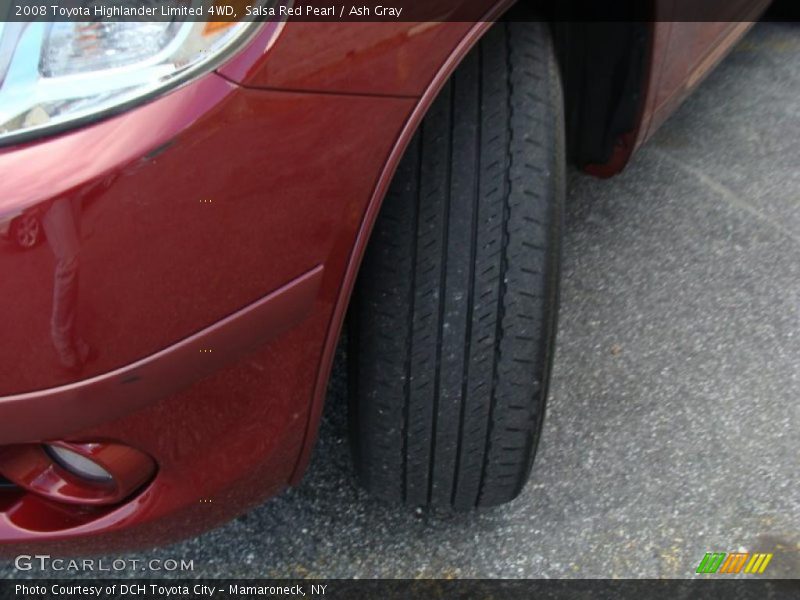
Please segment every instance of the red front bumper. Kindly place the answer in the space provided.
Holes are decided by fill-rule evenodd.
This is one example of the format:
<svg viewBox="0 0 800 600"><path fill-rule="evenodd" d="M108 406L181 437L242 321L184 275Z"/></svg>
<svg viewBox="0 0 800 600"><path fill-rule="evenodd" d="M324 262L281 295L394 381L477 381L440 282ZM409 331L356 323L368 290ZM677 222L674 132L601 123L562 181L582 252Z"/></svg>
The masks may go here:
<svg viewBox="0 0 800 600"><path fill-rule="evenodd" d="M152 545L188 536L237 515L287 485L298 469L309 432L310 411L334 310L366 205L414 101L382 97L247 90L211 73L192 84L131 112L77 131L0 152L3 187L0 215L29 208L50 224L47 241L24 253L5 244L0 249L0 308L3 344L0 350L0 446L56 440L121 443L140 450L157 461L157 474L147 486L121 505L83 509L59 504L18 489L0 487L0 540L8 553L32 546L60 549L67 540L70 552ZM70 369L63 361L63 339L80 339L95 350L84 366ZM54 219L46 214L67 201L75 217ZM65 255L62 233L75 229L78 243ZM79 283L64 292L64 273Z"/></svg>

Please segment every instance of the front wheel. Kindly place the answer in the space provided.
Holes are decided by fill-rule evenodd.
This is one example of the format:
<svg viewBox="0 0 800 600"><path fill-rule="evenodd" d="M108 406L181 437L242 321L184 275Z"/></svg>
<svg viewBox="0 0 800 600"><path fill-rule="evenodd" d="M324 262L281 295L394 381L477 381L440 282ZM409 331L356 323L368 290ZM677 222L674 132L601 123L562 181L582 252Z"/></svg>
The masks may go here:
<svg viewBox="0 0 800 600"><path fill-rule="evenodd" d="M501 504L516 498L528 479L541 430L555 341L564 186L563 98L549 30L542 23L498 23L462 63L429 112L401 164L377 221L357 286L350 331L352 366L351 430L358 473L363 484L377 496L411 505L451 506L460 509Z"/></svg>

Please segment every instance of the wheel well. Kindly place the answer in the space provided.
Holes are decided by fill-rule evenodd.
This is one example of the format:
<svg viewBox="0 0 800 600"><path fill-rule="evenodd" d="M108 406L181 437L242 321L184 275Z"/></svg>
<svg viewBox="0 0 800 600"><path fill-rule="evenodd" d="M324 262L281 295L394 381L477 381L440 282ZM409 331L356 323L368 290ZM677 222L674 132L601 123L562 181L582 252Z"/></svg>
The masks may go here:
<svg viewBox="0 0 800 600"><path fill-rule="evenodd" d="M637 131L641 119L648 69L651 28L647 23L627 22L623 23L556 23L556 37L565 87L565 105L569 160L581 167L591 164L603 165L611 161L615 146L622 136Z"/></svg>
<svg viewBox="0 0 800 600"><path fill-rule="evenodd" d="M653 30L651 23L655 9L655 0L624 3L615 7L612 22L605 8L596 3L581 3L576 0L557 4L551 0L520 0L504 17L508 20L529 20L544 18L550 22L562 75L564 89L568 155L569 161L580 167L605 164L611 161L615 146L623 135L636 132L640 123L650 63Z"/></svg>

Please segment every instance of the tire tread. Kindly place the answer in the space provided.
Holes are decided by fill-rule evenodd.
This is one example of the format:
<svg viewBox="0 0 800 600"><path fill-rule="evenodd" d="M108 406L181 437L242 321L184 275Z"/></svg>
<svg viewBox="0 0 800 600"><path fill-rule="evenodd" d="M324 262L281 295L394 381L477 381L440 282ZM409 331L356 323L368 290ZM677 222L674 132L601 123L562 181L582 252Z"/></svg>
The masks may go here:
<svg viewBox="0 0 800 600"><path fill-rule="evenodd" d="M380 496L412 505L447 505L462 509L505 503L519 494L527 479L541 428L554 339L563 188L563 122L559 80L546 25L533 23L501 23L492 28L461 65L432 106L400 166L375 228L356 291L356 373L353 401L355 415L354 438L358 471L365 486Z"/></svg>

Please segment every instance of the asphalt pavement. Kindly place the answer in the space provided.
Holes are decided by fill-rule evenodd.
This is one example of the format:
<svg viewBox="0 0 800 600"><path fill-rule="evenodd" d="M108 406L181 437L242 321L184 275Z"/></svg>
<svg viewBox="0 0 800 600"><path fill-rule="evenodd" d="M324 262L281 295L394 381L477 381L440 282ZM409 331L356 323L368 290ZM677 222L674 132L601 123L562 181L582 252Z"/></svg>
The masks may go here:
<svg viewBox="0 0 800 600"><path fill-rule="evenodd" d="M573 171L570 178L560 333L549 412L532 481L518 500L506 507L465 514L397 508L372 499L356 485L347 442L343 370L335 375L315 457L303 484L220 529L175 545L131 557L193 559L195 577L691 577L705 552L745 550L774 552L767 576L800 578L800 24L759 24L616 179L597 180ZM0 563L0 577L19 576L8 561Z"/></svg>

